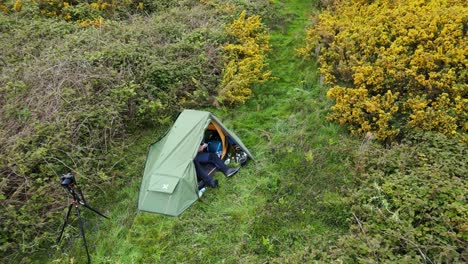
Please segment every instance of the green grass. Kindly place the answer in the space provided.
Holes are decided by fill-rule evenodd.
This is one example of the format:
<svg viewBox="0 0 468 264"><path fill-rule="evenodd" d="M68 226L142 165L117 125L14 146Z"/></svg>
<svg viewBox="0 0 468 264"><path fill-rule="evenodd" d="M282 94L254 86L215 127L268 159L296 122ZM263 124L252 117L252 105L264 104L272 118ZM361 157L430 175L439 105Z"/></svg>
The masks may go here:
<svg viewBox="0 0 468 264"><path fill-rule="evenodd" d="M326 115L330 104L325 97L323 88L319 85L315 64L297 58L295 49L302 44L309 16L313 10L313 1L290 0L284 2L281 9L288 18L283 25L272 31L271 43L273 47L269 61L275 80L254 88L254 97L246 104L234 109L210 109L243 140L255 157L255 162L251 162L234 177L228 178L218 174L220 189L209 189L201 199L180 216L176 218L137 211L138 194L147 148L163 131L147 132L127 143L131 146L119 166L125 176L117 181L126 183L122 189L107 188L106 200L95 206L105 212L111 219L107 220L85 213L87 238L93 262L100 263L228 263L301 262L319 257L321 251L332 245L338 236L348 229L345 219L348 215L339 189L348 183L349 173L347 167L349 153L356 143L349 139L343 129L326 121ZM58 262L66 262L73 256L77 262L84 261L86 256L80 239L70 239L75 242L56 258ZM77 237L78 229L68 229L66 235Z"/></svg>

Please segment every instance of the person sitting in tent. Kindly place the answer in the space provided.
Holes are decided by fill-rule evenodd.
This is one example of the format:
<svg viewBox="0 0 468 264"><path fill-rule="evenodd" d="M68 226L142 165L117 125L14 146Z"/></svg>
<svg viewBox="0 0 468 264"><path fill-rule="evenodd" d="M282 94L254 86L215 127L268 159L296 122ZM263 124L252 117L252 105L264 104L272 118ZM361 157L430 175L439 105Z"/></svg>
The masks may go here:
<svg viewBox="0 0 468 264"><path fill-rule="evenodd" d="M219 158L217 154L209 152L204 152L204 149L209 145L205 143L198 148L197 155L194 160L197 175L209 186L214 188L218 188L218 181L208 174L210 173L205 170L203 164L209 163L213 165L218 169L224 173L228 177L233 175L239 171L240 167L231 168L226 165L221 158Z"/></svg>

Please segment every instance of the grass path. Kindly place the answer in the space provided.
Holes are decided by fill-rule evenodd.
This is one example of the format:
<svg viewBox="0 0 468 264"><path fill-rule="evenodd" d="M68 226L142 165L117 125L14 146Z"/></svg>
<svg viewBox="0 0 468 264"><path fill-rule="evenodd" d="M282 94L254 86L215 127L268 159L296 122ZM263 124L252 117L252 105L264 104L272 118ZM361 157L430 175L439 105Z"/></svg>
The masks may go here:
<svg viewBox="0 0 468 264"><path fill-rule="evenodd" d="M314 67L296 57L295 48L300 47L314 0L289 0L284 2L282 10L286 14L286 21L278 21L279 27L273 30L271 41L273 48L270 57L270 67L276 79L254 89L255 97L245 105L233 110L211 109L229 127L233 129L257 158L234 177L226 178L219 173L220 189L208 189L202 198L178 218L138 212L137 207L138 193L147 147L162 132L148 132L133 142L125 162L121 165L129 180L127 187L105 195L110 207L106 211L112 220L106 221L98 218L99 228L87 233L93 261L97 263L239 263L286 262L297 262L318 256L321 249L333 243L342 231L346 229L345 220L346 216L339 193L340 186L346 183L347 172L343 162L347 160L346 150L340 142L344 133L337 127L326 122L325 116L328 103L318 83ZM85 254L79 241L72 252L81 259ZM72 257L63 253L64 260ZM88 219L94 216L86 215Z"/></svg>

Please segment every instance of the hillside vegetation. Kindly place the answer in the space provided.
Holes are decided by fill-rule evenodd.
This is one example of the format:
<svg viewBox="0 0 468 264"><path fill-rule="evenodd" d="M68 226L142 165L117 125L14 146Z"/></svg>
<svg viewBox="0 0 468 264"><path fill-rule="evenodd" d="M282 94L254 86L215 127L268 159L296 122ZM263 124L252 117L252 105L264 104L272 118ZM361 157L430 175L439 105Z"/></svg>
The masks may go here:
<svg viewBox="0 0 468 264"><path fill-rule="evenodd" d="M273 263L298 262L311 258L334 243L339 235L346 230L347 215L340 192L348 178L349 153L356 147L356 143L346 138L346 134L336 125L326 123L325 116L329 103L319 85L314 67L302 63L295 51L301 41L309 13L314 7L312 1L294 0L278 6L280 16L268 22L272 29L270 41L272 51L268 57L269 68L274 79L253 88L253 97L244 105L234 108L207 109L219 116L224 124L234 131L254 154L255 161L250 163L232 178L225 178L222 174L216 175L220 185L220 189L208 189L201 199L179 217L175 218L141 212L137 212L136 203L148 144L163 134L165 130L149 131L138 138L129 139L132 145L126 154L127 158L121 162L123 172L128 176L124 187L117 190L108 190L103 201L112 220L96 219L91 214L88 220L88 237L93 245L93 260L99 263L220 263L260 263L268 260ZM65 250L56 257L63 262L70 259L83 260L85 255L77 230L68 230L66 241L74 241L70 245L64 242Z"/></svg>
<svg viewBox="0 0 468 264"><path fill-rule="evenodd" d="M467 3L458 0L376 1L306 0L269 1L205 0L164 1L132 0L46 1L0 0L0 260L7 263L83 263L86 258L75 215L71 216L61 244L55 245L67 204L66 191L59 186L59 175L72 170L90 205L109 216L108 221L84 209L83 216L89 249L93 263L466 263L468 259L468 195L467 110ZM211 111L241 138L256 158L231 179L217 173L220 189L209 188L201 199L178 218L137 211L137 201L148 145L163 135L184 107Z"/></svg>
<svg viewBox="0 0 468 264"><path fill-rule="evenodd" d="M340 238L336 248L329 251L323 255L346 262L406 262L443 263L466 262L468 257L467 153L468 95L468 75L467 44L468 6L466 1L446 0L408 1L403 0L391 1L384 0L368 1L321 1L324 11L314 19L314 24L308 29L306 44L300 51L302 55L318 57L324 85L328 86L327 96L334 101L328 119L346 125L354 135L366 136L356 156L354 165L355 185L347 189L347 199L350 212L350 232ZM373 137L385 143L389 149L371 145Z"/></svg>
<svg viewBox="0 0 468 264"><path fill-rule="evenodd" d="M180 109L218 104L222 101L233 103L246 100L250 95L248 85L268 78L263 71L264 50L268 48L268 40L256 11L269 9L268 1L258 1L248 4L226 1L24 1L1 1L0 24L0 199L2 203L0 215L1 230L0 251L7 255L35 252L53 241L63 208L64 191L58 183L60 174L70 171L75 173L85 189L104 189L115 186L124 175L119 170L118 158L124 156L123 138L143 128L166 127ZM232 82L245 82L245 86L232 88ZM235 27L245 27L245 31L238 31ZM233 73L232 67L240 67Z"/></svg>

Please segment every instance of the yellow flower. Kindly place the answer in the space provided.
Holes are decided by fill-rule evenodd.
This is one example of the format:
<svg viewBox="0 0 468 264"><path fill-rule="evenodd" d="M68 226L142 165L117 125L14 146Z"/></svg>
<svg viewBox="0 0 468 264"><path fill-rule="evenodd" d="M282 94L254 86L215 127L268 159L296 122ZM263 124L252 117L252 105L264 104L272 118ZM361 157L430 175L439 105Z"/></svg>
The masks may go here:
<svg viewBox="0 0 468 264"><path fill-rule="evenodd" d="M16 0L13 6L13 8L16 12L20 12L22 8L22 4L21 0Z"/></svg>

